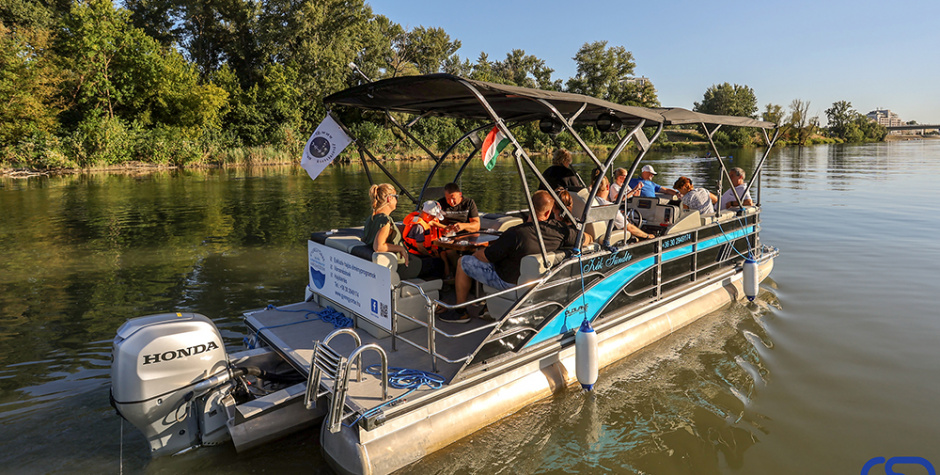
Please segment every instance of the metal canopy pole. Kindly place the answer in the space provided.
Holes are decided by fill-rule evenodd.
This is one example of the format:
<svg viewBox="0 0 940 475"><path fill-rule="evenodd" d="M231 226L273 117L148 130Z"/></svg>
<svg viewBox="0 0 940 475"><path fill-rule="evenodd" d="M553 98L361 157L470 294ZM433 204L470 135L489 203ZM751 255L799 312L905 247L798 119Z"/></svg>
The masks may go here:
<svg viewBox="0 0 940 475"><path fill-rule="evenodd" d="M765 142L768 148L762 156L755 169L752 177L745 187L745 194L749 191L752 185L761 173L764 162L771 152L772 148L779 136L780 129L778 126L775 130L773 138L769 140L765 130L761 129L764 133ZM760 196L758 193L758 204L760 204Z"/></svg>
<svg viewBox="0 0 940 475"><path fill-rule="evenodd" d="M640 162L647 152L649 151L650 147L646 147L648 148L641 150L641 154L636 157L633 162L627 174L627 178L628 182L633 176L635 174ZM662 132L665 124L664 123L660 123L655 134L652 139L648 140L650 144L654 143L658 139ZM618 205L621 200L618 199ZM621 192L621 197L623 194Z"/></svg>
<svg viewBox="0 0 940 475"><path fill-rule="evenodd" d="M641 152L637 160L643 157L651 147L650 144L658 138L663 127L662 123L659 124L657 132L654 136L653 141L647 140L641 128L646 124L644 118L618 145L611 153L608 160L608 169L612 165L614 160L622 151L633 137L637 136L637 144ZM610 241L609 237L614 227L614 221L613 219L608 222L607 229L605 233L604 243L604 247L609 247ZM619 210L621 203L625 202L625 194L622 187L621 191L618 195L617 201L613 203ZM627 221L624 213L624 229L626 229ZM645 141L646 146L642 145Z"/></svg>
<svg viewBox="0 0 940 475"><path fill-rule="evenodd" d="M599 168L601 172L600 176L605 175L610 166L618 154L641 129L645 123L645 119L641 119L641 122L628 134L618 142L617 146L612 150L604 164ZM601 184L601 180L596 180L593 184L586 200L583 212L582 221L586 223L589 215L590 211L594 206L596 196ZM608 222L607 234L610 232L614 219L610 219ZM584 239L581 235L585 232L586 226L579 231L579 239Z"/></svg>
<svg viewBox="0 0 940 475"><path fill-rule="evenodd" d="M366 147L362 147L362 149L370 158L372 162L376 164L395 185L398 188L410 199L411 199L414 204L418 205L418 200L395 178L374 156Z"/></svg>
<svg viewBox="0 0 940 475"><path fill-rule="evenodd" d="M415 197L384 167L365 146L360 143L346 126L330 111L328 111L328 115L330 115L349 137L353 138L360 153L360 159L363 152L369 156L371 161L376 164L395 185L397 187L416 204L418 203ZM364 161L363 162L371 185L375 184L371 175Z"/></svg>
<svg viewBox="0 0 940 475"><path fill-rule="evenodd" d="M732 193L734 194L735 198L739 205L739 208L743 208L741 197L738 193L735 186L732 184L729 173L721 155L718 150L713 140L713 134L717 132L721 128L721 124L718 124L713 130L709 131L707 125L703 122L700 124L705 131L706 135L720 165L725 177L728 179ZM722 191L720 186L721 182L719 179L719 195ZM719 196L719 208L721 204L720 195ZM718 209L717 213L719 214L722 210Z"/></svg>
<svg viewBox="0 0 940 475"><path fill-rule="evenodd" d="M479 91L469 83L461 79L456 80L465 87L476 97L478 101L487 111L490 116L494 121L497 128L510 139L515 149L514 155L515 155L518 170L529 206L530 213L538 239L541 253L543 258L543 262L548 263L547 253L534 206L532 201L524 171L522 168L521 159L525 159L529 166L535 170L534 166L528 158L520 144L501 119ZM560 201L553 191L549 191L555 200Z"/></svg>
<svg viewBox="0 0 940 475"><path fill-rule="evenodd" d="M469 131L452 144L440 157L437 161L426 179L424 184L421 190L419 198L424 200L424 195L430 183L437 172L444 162L444 160L461 142L477 132L488 127L488 124L473 129ZM472 158L476 152L476 148L467 159Z"/></svg>
<svg viewBox="0 0 940 475"><path fill-rule="evenodd" d="M582 147L591 159L593 160L597 167L601 167L602 165L599 159L594 154L580 136L574 131L573 127L569 122L553 105L544 99L536 99L537 102L541 103L552 112L555 116L560 118L563 124L576 140L578 144Z"/></svg>
<svg viewBox="0 0 940 475"><path fill-rule="evenodd" d="M387 118L400 130L409 138L414 142L421 148L433 159L437 162L442 159L436 155L426 146L420 140L415 137L392 116L387 108L384 112ZM410 124L412 125L422 117L418 117Z"/></svg>

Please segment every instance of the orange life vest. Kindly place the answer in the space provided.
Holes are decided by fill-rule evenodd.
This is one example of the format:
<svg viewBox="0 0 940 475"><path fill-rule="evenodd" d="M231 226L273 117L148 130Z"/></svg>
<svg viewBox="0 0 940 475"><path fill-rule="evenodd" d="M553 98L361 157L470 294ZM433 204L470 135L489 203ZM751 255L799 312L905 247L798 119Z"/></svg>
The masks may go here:
<svg viewBox="0 0 940 475"><path fill-rule="evenodd" d="M437 246L433 245L432 242L441 236L440 228L433 227L421 217L421 211L415 211L408 215L403 221L404 225L403 238L408 248L409 252L416 255L421 255L417 248L418 242L410 237L410 232L415 225L419 225L424 231L424 239L422 243L427 250L436 250Z"/></svg>

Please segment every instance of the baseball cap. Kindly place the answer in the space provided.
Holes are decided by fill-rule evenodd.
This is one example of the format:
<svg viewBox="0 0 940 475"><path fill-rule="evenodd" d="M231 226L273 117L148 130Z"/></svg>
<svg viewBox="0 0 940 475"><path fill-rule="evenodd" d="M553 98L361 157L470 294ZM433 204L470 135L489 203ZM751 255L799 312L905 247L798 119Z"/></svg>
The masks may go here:
<svg viewBox="0 0 940 475"><path fill-rule="evenodd" d="M437 201L430 200L425 202L424 202L422 211L427 214L435 217L439 219L443 220L445 217L442 212L440 205Z"/></svg>
<svg viewBox="0 0 940 475"><path fill-rule="evenodd" d="M652 165L646 165L642 167L641 172L648 172L655 175L657 174Z"/></svg>

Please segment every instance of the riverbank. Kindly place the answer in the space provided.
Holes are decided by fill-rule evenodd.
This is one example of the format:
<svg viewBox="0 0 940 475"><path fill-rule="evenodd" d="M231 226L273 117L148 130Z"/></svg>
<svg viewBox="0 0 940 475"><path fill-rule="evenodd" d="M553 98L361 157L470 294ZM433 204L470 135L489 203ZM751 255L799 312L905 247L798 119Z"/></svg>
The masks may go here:
<svg viewBox="0 0 940 475"><path fill-rule="evenodd" d="M926 135L896 135L890 134L885 137L885 142L909 141L912 140L940 140L940 134Z"/></svg>

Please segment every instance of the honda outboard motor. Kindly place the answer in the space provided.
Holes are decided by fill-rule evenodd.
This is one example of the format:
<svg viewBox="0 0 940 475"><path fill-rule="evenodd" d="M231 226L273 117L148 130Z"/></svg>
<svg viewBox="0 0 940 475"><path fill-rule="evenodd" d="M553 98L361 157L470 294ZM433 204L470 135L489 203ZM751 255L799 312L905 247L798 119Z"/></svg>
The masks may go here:
<svg viewBox="0 0 940 475"><path fill-rule="evenodd" d="M228 439L226 406L231 407L234 403L230 394L233 384L225 384L232 376L220 333L211 320L202 315L190 313L167 313L131 319L119 328L113 343L112 383L111 392L112 402L116 410L143 433L151 445L152 455L169 455L196 445L221 442Z"/></svg>

